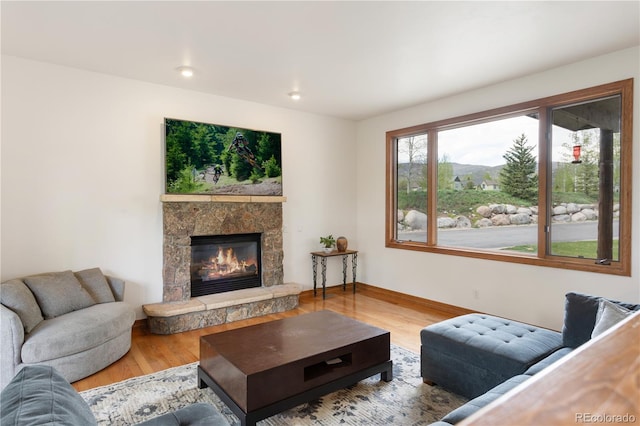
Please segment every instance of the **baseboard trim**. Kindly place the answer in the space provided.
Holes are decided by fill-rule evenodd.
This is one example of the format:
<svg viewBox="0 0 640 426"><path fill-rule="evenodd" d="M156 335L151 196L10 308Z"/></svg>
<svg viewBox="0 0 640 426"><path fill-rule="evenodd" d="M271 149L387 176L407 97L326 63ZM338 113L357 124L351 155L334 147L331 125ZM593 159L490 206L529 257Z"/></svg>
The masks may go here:
<svg viewBox="0 0 640 426"><path fill-rule="evenodd" d="M430 309L436 310L457 316L478 312L466 308L415 296L362 283L358 283L357 290L378 295L382 298L390 302L396 302L400 300L410 305L416 305Z"/></svg>
<svg viewBox="0 0 640 426"><path fill-rule="evenodd" d="M363 283L357 282L356 288L358 293L366 294L391 303L400 304L406 307L420 308L424 308L438 311L455 316L465 315L471 313L477 313L478 311L469 309L462 307L415 296ZM327 293L343 293L342 284L325 288ZM301 292L300 296L306 296L313 297L313 290L306 290ZM351 292L351 284L347 284L347 293ZM320 287L319 292L323 291Z"/></svg>

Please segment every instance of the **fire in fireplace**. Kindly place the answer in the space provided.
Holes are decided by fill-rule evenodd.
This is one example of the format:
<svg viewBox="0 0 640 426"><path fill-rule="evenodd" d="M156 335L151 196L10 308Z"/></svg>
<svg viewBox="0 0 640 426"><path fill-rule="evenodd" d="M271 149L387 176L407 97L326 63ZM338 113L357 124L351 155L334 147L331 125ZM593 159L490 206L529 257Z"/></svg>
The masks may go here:
<svg viewBox="0 0 640 426"><path fill-rule="evenodd" d="M193 297L261 286L261 233L245 234L198 236L191 236L191 296Z"/></svg>

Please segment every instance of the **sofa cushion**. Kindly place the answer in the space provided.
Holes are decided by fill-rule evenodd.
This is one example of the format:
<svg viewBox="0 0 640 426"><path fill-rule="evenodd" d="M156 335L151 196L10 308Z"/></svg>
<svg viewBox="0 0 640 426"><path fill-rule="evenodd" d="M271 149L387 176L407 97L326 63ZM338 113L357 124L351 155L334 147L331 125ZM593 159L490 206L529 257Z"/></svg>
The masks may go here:
<svg viewBox="0 0 640 426"><path fill-rule="evenodd" d="M76 354L98 346L130 330L135 320L135 313L125 302L114 302L112 303L98 304L51 319L41 322L25 340L21 353L23 362L29 364L37 363Z"/></svg>
<svg viewBox="0 0 640 426"><path fill-rule="evenodd" d="M596 317L601 297L572 292L566 294L565 301L565 313L562 334L564 346L575 348L590 340L596 321ZM636 305L608 299L606 299L614 303L634 311L640 310L640 305Z"/></svg>
<svg viewBox="0 0 640 426"><path fill-rule="evenodd" d="M462 406L449 413L441 420L452 425L462 421L482 408L497 399L504 394L530 378L532 376L526 375L517 375L500 384L481 395L471 400Z"/></svg>
<svg viewBox="0 0 640 426"><path fill-rule="evenodd" d="M96 303L91 296L82 286L71 270L68 271L48 273L30 276L23 279L25 283L33 293L39 305L45 319L50 319L74 311L94 305Z"/></svg>
<svg viewBox="0 0 640 426"><path fill-rule="evenodd" d="M613 303L605 299L601 299L599 303L599 308L596 315L596 321L591 337L594 338L603 333L610 328L630 315L634 313L634 311Z"/></svg>
<svg viewBox="0 0 640 426"><path fill-rule="evenodd" d="M42 366L25 366L0 393L1 405L1 424L6 425L95 425L96 421L88 405L69 383L51 367Z"/></svg>
<svg viewBox="0 0 640 426"><path fill-rule="evenodd" d="M19 279L14 279L1 284L0 291L0 303L17 314L21 321L26 333L28 333L44 319L39 306L33 294L27 286Z"/></svg>
<svg viewBox="0 0 640 426"><path fill-rule="evenodd" d="M114 302L115 298L107 281L101 270L98 267L81 271L75 272L76 277L82 285L92 297L96 303L101 303Z"/></svg>
<svg viewBox="0 0 640 426"><path fill-rule="evenodd" d="M529 375L534 375L538 373L547 367L559 360L573 351L573 348L563 347L538 362L529 368L524 374Z"/></svg>

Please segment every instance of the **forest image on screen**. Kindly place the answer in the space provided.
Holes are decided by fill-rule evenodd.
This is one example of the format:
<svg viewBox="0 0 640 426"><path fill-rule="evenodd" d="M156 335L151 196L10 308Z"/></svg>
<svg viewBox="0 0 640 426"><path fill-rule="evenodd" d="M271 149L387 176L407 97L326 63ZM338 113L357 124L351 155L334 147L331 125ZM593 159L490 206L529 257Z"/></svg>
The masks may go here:
<svg viewBox="0 0 640 426"><path fill-rule="evenodd" d="M165 165L166 193L183 194L249 195L282 196L281 134L277 133L165 118Z"/></svg>

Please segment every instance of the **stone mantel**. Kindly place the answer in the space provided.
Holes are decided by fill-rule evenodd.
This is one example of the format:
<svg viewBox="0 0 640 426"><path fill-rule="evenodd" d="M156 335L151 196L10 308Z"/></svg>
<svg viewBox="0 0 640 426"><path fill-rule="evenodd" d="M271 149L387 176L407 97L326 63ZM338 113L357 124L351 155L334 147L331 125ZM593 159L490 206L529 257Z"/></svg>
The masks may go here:
<svg viewBox="0 0 640 426"><path fill-rule="evenodd" d="M218 203L279 203L286 202L286 197L280 196L264 196L242 195L216 195L194 194L162 194L160 198L161 202L165 203L184 202L205 203L209 203L213 202Z"/></svg>

